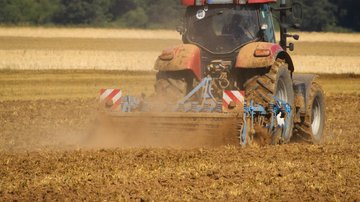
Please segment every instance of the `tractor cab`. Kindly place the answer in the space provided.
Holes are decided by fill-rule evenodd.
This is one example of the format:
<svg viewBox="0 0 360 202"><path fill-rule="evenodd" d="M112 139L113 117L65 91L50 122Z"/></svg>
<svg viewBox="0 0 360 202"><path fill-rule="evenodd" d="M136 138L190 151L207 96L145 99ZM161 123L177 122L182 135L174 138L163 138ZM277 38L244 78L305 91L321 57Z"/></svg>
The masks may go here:
<svg viewBox="0 0 360 202"><path fill-rule="evenodd" d="M191 6L187 7L183 29L183 42L196 45L206 52L213 54L230 54L238 51L242 47L248 43L261 41L266 42L275 43L274 25L273 24L270 8L268 4L208 4L210 5L198 6Z"/></svg>

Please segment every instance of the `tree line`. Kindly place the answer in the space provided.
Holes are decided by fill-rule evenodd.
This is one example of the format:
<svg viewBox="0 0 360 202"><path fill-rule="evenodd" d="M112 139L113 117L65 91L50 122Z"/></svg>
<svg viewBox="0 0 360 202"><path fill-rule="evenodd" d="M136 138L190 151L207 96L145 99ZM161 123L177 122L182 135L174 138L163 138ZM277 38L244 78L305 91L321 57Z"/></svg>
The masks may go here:
<svg viewBox="0 0 360 202"><path fill-rule="evenodd" d="M57 25L70 26L74 25L116 27L139 28L175 28L184 12L184 8L180 4L180 0L0 0L0 24L11 25ZM360 0L293 0L303 4L303 17L302 30L309 31L360 31L360 13L356 10L360 8Z"/></svg>

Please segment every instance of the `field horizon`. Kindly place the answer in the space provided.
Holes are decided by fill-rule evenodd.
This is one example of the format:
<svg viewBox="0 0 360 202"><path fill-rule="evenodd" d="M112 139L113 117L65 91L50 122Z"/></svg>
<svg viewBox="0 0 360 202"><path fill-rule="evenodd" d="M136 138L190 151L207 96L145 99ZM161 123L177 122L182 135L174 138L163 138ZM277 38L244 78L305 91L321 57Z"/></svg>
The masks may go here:
<svg viewBox="0 0 360 202"><path fill-rule="evenodd" d="M152 70L156 59L163 49L181 44L181 37L176 31L166 30L107 29L89 28L8 28L0 27L0 69L33 69L37 70L46 69L85 69L108 70L131 70L148 71ZM351 73L360 74L360 34L356 33L349 34L337 33L300 33L300 41L295 42L295 51L291 53L295 67L295 71L300 72L323 73Z"/></svg>

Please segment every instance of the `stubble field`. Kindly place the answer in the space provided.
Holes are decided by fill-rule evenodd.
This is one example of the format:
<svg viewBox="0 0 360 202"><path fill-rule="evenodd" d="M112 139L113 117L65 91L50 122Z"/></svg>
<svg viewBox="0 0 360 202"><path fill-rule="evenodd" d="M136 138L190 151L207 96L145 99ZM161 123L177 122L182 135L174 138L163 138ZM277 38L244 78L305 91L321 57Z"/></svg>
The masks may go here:
<svg viewBox="0 0 360 202"><path fill-rule="evenodd" d="M108 70L140 70L151 71L156 58L163 49L177 45L181 43L181 36L175 31L156 30L152 31L136 30L99 29L33 28L0 28L0 69L29 69L33 70L52 69L85 69ZM313 33L299 33L301 38L296 44L296 48L292 55L298 72L335 73L353 73L360 74L360 34Z"/></svg>
<svg viewBox="0 0 360 202"><path fill-rule="evenodd" d="M327 95L326 137L323 144L292 143L287 145L243 149L231 146L212 148L176 149L166 148L86 148L83 144L93 125L97 112L97 93L100 88L111 87L124 89L128 93L138 95L143 92L149 95L153 92L154 72L147 71L161 49L180 43L173 32L163 31L150 32L129 30L124 31L108 30L54 30L24 29L5 28L0 30L0 91L0 201L17 200L23 201L44 200L156 200L165 201L212 200L216 201L233 200L308 200L355 201L360 200L360 131L359 127L360 97L360 76L353 73L359 73L359 35L315 34L313 38L304 33L306 41L298 43L294 58L300 65L310 65L299 71L312 72L322 71L319 81L323 86ZM345 41L330 42L331 38L336 39L341 38ZM341 75L323 74L332 72L345 73ZM128 69L141 71L133 72Z"/></svg>

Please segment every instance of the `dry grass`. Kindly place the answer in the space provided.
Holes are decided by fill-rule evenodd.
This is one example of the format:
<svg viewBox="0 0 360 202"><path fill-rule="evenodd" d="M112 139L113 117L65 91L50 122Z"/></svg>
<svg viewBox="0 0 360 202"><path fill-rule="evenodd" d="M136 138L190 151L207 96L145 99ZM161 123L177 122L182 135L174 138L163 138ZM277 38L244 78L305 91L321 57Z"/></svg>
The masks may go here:
<svg viewBox="0 0 360 202"><path fill-rule="evenodd" d="M154 92L155 72L112 71L94 70L48 70L34 71L12 70L0 70L0 101L11 100L26 100L49 99L59 99L88 98L95 99L98 95L99 89L104 88L119 88L131 95L139 95L143 93L150 95ZM353 93L360 94L360 76L340 75L336 77L327 75L321 75L319 81L328 95L334 94L345 93L349 94Z"/></svg>
<svg viewBox="0 0 360 202"><path fill-rule="evenodd" d="M37 27L39 28L29 27L14 28L12 27L2 27L0 30L0 37L18 37L51 38L106 38L145 39L181 39L180 35L176 31L170 30L149 30L127 29L112 29L90 28L47 28ZM351 34L343 33L334 33L302 32L295 32L301 35L301 41L306 42L339 42L360 43L360 34L355 33ZM277 36L279 35L277 32Z"/></svg>
<svg viewBox="0 0 360 202"><path fill-rule="evenodd" d="M155 51L131 51L127 52L111 51L68 50L0 50L0 68L5 69L29 69L33 70L56 69L84 69L107 70L122 70L145 71L153 71L153 65L159 53ZM296 69L296 72L330 73L351 73L360 74L360 57L356 56L335 56L298 55L294 55L293 58Z"/></svg>
<svg viewBox="0 0 360 202"><path fill-rule="evenodd" d="M155 51L159 52L167 47L182 43L180 40L168 39L135 39L113 38L104 39L80 38L40 38L18 37L0 37L0 44L1 50L48 50L50 51L55 50L80 50L103 51L120 51L124 52L139 51Z"/></svg>
<svg viewBox="0 0 360 202"><path fill-rule="evenodd" d="M99 51L77 50L0 50L0 69L29 69L33 70L54 69L86 69L109 70L143 70L152 71L154 63L159 53L157 52L147 52L141 51L135 52Z"/></svg>
<svg viewBox="0 0 360 202"><path fill-rule="evenodd" d="M332 56L336 57L341 56L355 56L359 57L360 55L360 42L358 43L333 42L305 42L299 41L301 42L295 42L295 48L294 52L290 52L291 55L302 55L307 56L305 55L324 56Z"/></svg>
<svg viewBox="0 0 360 202"><path fill-rule="evenodd" d="M292 58L294 62L296 72L300 72L323 73L331 73L342 74L349 73L360 74L360 56L326 56L306 55L308 56L300 55L293 55Z"/></svg>
<svg viewBox="0 0 360 202"><path fill-rule="evenodd" d="M18 28L0 28L0 37L22 37L45 38L122 38L129 39L127 38L136 39L181 39L180 35L176 31L168 30L148 30L126 29L111 29L89 28L36 28L30 27L32 28L22 27Z"/></svg>
<svg viewBox="0 0 360 202"><path fill-rule="evenodd" d="M81 70L48 70L38 71L0 70L0 101L9 100L25 100L48 99L81 98L92 98L94 99L98 97L99 89L106 88L120 88L126 93L131 93L131 95L139 95L142 93L149 95L153 93L153 86L155 77L154 73L148 72L109 71Z"/></svg>
<svg viewBox="0 0 360 202"><path fill-rule="evenodd" d="M135 51L155 51L159 52L165 48L177 45L182 43L181 40L171 39L137 39L109 38L107 39L103 38L99 39L87 38L39 38L17 37L0 37L1 50L76 50L108 51L120 51L124 52ZM360 43L323 42L304 42L300 41L295 43L295 51L290 53L293 55L309 55L332 56L360 56Z"/></svg>
<svg viewBox="0 0 360 202"><path fill-rule="evenodd" d="M340 42L355 43L359 43L360 41L360 34L358 33L332 33L312 32L293 32L300 35L300 41L307 42ZM279 36L279 33L277 33L277 36Z"/></svg>
<svg viewBox="0 0 360 202"><path fill-rule="evenodd" d="M144 70L148 71L153 69L153 64L161 50L182 43L179 36L175 31L157 30L131 30L109 29L79 28L0 28L0 69L95 69L118 70ZM353 73L360 74L360 34L311 33L301 33L302 40L296 43L296 50L292 53L297 72L336 73Z"/></svg>

